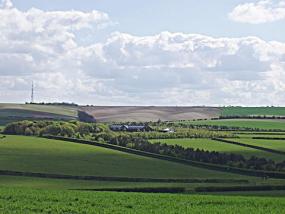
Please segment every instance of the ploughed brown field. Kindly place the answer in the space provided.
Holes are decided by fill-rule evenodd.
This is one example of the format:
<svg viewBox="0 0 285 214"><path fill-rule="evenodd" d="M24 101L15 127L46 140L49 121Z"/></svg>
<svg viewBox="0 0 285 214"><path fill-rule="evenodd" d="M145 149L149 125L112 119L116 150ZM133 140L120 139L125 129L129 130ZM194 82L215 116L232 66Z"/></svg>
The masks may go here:
<svg viewBox="0 0 285 214"><path fill-rule="evenodd" d="M94 106L90 107L81 107L81 109L94 116L97 121L102 122L113 122L136 121L142 121L140 122L149 121L155 121L159 120L165 121L182 120L203 119L207 119L220 116L222 109L215 107L170 107L148 106Z"/></svg>

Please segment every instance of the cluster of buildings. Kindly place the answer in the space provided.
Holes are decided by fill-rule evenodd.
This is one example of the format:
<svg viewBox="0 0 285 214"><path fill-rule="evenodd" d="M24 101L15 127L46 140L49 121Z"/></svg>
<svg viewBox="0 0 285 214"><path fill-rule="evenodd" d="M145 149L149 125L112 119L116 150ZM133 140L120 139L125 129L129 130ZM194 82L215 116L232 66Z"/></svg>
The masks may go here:
<svg viewBox="0 0 285 214"><path fill-rule="evenodd" d="M154 131L154 129L147 125L125 125L123 124L119 125L115 124L117 125L111 125L109 126L110 130L115 131L119 131L136 132L149 132ZM164 128L166 129L160 130L160 132L171 133L175 132L174 130L169 128Z"/></svg>

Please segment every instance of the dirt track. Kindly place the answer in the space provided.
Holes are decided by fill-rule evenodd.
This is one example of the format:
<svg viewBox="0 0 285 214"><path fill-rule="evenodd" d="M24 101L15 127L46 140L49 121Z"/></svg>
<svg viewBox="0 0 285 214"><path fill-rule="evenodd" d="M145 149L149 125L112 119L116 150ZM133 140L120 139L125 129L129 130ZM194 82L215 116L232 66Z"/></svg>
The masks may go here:
<svg viewBox="0 0 285 214"><path fill-rule="evenodd" d="M83 110L94 116L97 121L104 122L113 122L136 121L142 121L140 122L149 121L155 121L159 120L166 121L182 120L201 119L217 117L220 115L220 109L215 107L156 107L152 106L148 107L143 106L139 107L123 106L114 107L108 106L95 106L93 107L82 107L82 111Z"/></svg>

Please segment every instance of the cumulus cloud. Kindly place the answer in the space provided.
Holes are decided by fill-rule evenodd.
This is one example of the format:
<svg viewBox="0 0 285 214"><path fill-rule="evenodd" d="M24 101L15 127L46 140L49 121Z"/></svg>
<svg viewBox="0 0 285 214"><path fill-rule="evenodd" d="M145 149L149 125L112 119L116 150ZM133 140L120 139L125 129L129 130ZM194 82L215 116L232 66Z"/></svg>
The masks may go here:
<svg viewBox="0 0 285 214"><path fill-rule="evenodd" d="M278 42L267 42L256 37L232 38L215 38L203 35L163 32L150 36L139 36L118 32L107 35L99 41L84 45L80 41L84 35L95 37L100 27L111 22L107 14L97 11L88 12L74 11L44 11L34 8L25 11L21 11L14 7L8 1L4 1L0 10L0 102L7 101L27 101L32 79L36 84L36 97L38 101L71 101L88 104L131 105L196 105L243 104L247 105L272 104L278 105L285 102L285 44Z"/></svg>
<svg viewBox="0 0 285 214"><path fill-rule="evenodd" d="M280 67L284 61L285 49L285 44L276 42L267 42L255 37L235 38L214 38L202 35L164 32L154 36L138 37L118 32L112 35L103 43L90 47L86 51L87 55L82 60L86 74L93 77L98 77L113 80L111 85L120 91L124 92L138 102L144 96L154 100L158 98L160 103L167 104L199 104L208 103L213 104L226 103L231 104L246 103L250 104L259 103L265 104L264 100L272 100L267 94L272 94L280 88L281 78L284 74L284 68ZM284 96L277 95L273 102L284 100ZM273 74L278 68L279 79L275 78Z"/></svg>
<svg viewBox="0 0 285 214"><path fill-rule="evenodd" d="M243 23L258 24L277 21L280 20L285 20L285 1L283 0L277 0L279 1L271 0L260 0L260 1L253 3L247 3L241 4L235 7L231 13L229 14L229 18L234 21Z"/></svg>

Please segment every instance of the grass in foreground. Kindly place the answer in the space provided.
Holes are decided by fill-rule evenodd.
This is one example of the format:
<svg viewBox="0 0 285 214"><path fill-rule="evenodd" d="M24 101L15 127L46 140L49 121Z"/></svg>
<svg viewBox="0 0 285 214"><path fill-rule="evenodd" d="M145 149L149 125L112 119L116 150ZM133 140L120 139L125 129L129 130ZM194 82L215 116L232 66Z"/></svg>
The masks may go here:
<svg viewBox="0 0 285 214"><path fill-rule="evenodd" d="M186 148L202 149L206 151L215 151L223 153L230 153L243 155L245 157L249 158L252 156L268 158L277 161L283 161L285 157L283 155L275 154L246 147L237 145L229 144L212 140L210 139L203 139L199 138L201 139L165 139L151 140L151 142L158 142L165 143L171 145L180 145ZM240 142L241 139L230 139L234 141Z"/></svg>
<svg viewBox="0 0 285 214"><path fill-rule="evenodd" d="M285 198L279 197L251 197L229 196L193 195L165 194L120 193L108 192L91 192L69 191L49 191L21 189L5 189L0 189L0 212L5 213L93 213L267 213L285 213Z"/></svg>
<svg viewBox="0 0 285 214"><path fill-rule="evenodd" d="M19 136L8 136L4 139L0 139L0 149L1 153L0 160L0 169L5 170L50 173L72 175L93 175L97 176L124 177L136 177L159 178L235 178L246 179L249 177L209 170L151 158L130 154L108 149L93 146L76 144L68 142L44 139L40 138Z"/></svg>

